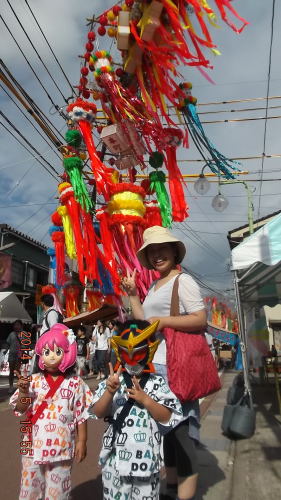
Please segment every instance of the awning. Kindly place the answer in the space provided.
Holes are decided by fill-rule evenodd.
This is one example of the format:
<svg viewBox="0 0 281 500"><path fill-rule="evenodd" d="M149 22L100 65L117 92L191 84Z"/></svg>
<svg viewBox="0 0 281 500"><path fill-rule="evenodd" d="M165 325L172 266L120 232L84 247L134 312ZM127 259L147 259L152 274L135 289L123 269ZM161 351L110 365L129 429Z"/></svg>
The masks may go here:
<svg viewBox="0 0 281 500"><path fill-rule="evenodd" d="M14 292L0 292L0 323L9 322L7 323L12 323L18 319L25 323L32 323L32 319Z"/></svg>
<svg viewBox="0 0 281 500"><path fill-rule="evenodd" d="M275 266L281 259L281 214L280 213L256 232L247 238L232 250L232 270L239 270L247 268L258 262L260 262L268 266Z"/></svg>

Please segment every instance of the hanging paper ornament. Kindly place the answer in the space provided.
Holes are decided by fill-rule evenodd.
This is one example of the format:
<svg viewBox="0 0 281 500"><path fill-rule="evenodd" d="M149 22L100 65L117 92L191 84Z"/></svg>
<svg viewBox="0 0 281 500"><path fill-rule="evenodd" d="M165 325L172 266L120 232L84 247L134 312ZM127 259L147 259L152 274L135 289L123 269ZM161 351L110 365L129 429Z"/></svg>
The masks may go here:
<svg viewBox="0 0 281 500"><path fill-rule="evenodd" d="M155 191L160 210L161 217L162 221L160 225L162 225L165 227L170 227L172 223L172 214L171 203L165 185L166 177L163 171L158 170L163 164L164 159L164 155L157 150L150 155L149 159L149 163L151 167L156 170L149 174L150 188L153 191Z"/></svg>
<svg viewBox="0 0 281 500"><path fill-rule="evenodd" d="M69 175L70 181L74 190L76 200L80 203L80 204L87 212L90 211L93 206L93 204L86 187L82 176L83 162L79 157L75 156L69 156L64 158L63 163L65 169L68 175Z"/></svg>
<svg viewBox="0 0 281 500"><path fill-rule="evenodd" d="M55 246L56 260L56 276L57 282L59 286L63 285L66 279L65 274L65 253L64 249L65 243L65 239L64 232L62 231L53 231L51 235L52 241L53 241Z"/></svg>
<svg viewBox="0 0 281 500"><path fill-rule="evenodd" d="M58 189L60 197L61 204L66 206L68 214L70 218L73 232L74 236L77 259L79 278L82 284L86 283L85 282L84 253L83 235L82 233L80 216L81 208L77 202L74 197L74 191L70 183L65 182L58 185Z"/></svg>
<svg viewBox="0 0 281 500"><path fill-rule="evenodd" d="M151 227L155 225L160 226L162 226L162 219L160 209L157 200L151 200L145 202L146 211L145 215L145 219L146 227Z"/></svg>
<svg viewBox="0 0 281 500"><path fill-rule="evenodd" d="M190 98L190 94L187 95L183 102L179 107L183 115L184 121L187 127L197 149L212 172L227 179L232 179L236 177L230 170L239 170L238 165L240 164L233 160L228 159L221 153L215 147L207 136L198 116L195 105Z"/></svg>
<svg viewBox="0 0 281 500"><path fill-rule="evenodd" d="M86 294L88 302L88 311L93 311L100 308L102 305L104 301L103 294L97 289L88 289L87 287L86 292Z"/></svg>
<svg viewBox="0 0 281 500"><path fill-rule="evenodd" d="M51 216L51 219L54 225L55 226L61 228L59 229L53 229L56 230L61 230L63 224L62 223L62 219L60 215L56 210ZM50 227L49 232L49 233L53 231L52 230Z"/></svg>
<svg viewBox="0 0 281 500"><path fill-rule="evenodd" d="M79 303L80 287L77 285L69 285L64 288L63 291L65 298L66 312L66 316L68 317L72 317L76 316L80 313L78 305Z"/></svg>
<svg viewBox="0 0 281 500"><path fill-rule="evenodd" d="M57 208L57 211L60 216L62 220L63 227L65 236L65 240L66 250L67 254L70 259L76 259L77 255L76 256L76 251L74 238L73 231L70 218L67 209L67 207L62 205Z"/></svg>
<svg viewBox="0 0 281 500"><path fill-rule="evenodd" d="M157 170L152 172L149 174L150 184L151 189L155 191L160 210L162 222L160 225L162 225L165 227L170 227L172 223L172 213L170 200L165 186L166 179L165 172Z"/></svg>
<svg viewBox="0 0 281 500"><path fill-rule="evenodd" d="M55 249L51 247L50 246L47 250L47 255L51 256L50 257L49 272L49 278L48 276L49 281L50 281L56 285L54 286L58 286L56 276L56 262Z"/></svg>
<svg viewBox="0 0 281 500"><path fill-rule="evenodd" d="M163 149L166 154L165 163L169 176L169 186L172 208L172 216L174 221L181 222L185 220L188 216L188 205L187 205L183 188L184 180L181 172L177 164L176 153L176 148L180 145L183 138L183 133L180 129L170 128L165 128L165 139L166 145Z"/></svg>
<svg viewBox="0 0 281 500"><path fill-rule="evenodd" d="M113 111L113 113L110 112L110 108L106 106L102 100L102 105L105 113L115 122L117 117L119 120L122 118L138 122L140 119L147 120L149 116L144 108L141 101L136 96L132 96L121 84L116 78L114 70L112 66L112 58L108 51L97 51L92 58L95 69L94 75L98 84L102 89L110 103Z"/></svg>
<svg viewBox="0 0 281 500"><path fill-rule="evenodd" d="M91 123L94 121L97 108L94 103L88 103L79 98L76 101L67 107L67 111L70 118L73 122L78 123L79 128L88 151L92 169L96 182L97 192L102 194L107 200L109 196L109 187L111 183L111 175L107 167L103 164L98 155L93 140L91 128Z"/></svg>

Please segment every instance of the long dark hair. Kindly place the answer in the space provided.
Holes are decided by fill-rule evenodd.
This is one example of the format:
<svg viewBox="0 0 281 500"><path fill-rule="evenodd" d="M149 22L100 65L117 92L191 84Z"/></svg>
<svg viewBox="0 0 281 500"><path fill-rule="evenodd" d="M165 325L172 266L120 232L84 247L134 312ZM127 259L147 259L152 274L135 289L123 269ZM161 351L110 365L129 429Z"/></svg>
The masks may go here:
<svg viewBox="0 0 281 500"><path fill-rule="evenodd" d="M105 328L106 328L104 323L102 321L101 324L98 328L98 332L100 335L104 333L105 332Z"/></svg>

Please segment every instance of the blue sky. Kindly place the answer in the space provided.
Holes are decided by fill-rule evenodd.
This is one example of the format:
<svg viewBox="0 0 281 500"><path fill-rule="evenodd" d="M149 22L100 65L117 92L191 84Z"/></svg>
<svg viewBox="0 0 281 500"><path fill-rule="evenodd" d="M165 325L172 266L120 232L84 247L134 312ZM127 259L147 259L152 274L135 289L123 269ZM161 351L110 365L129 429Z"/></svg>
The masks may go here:
<svg viewBox="0 0 281 500"><path fill-rule="evenodd" d="M216 84L209 84L195 68L181 68L184 80L193 82L193 93L198 99L198 111L225 111L221 113L201 115L201 120L205 121L264 117L266 109L236 111L247 108L265 108L265 100L219 105L199 106L204 103L266 97L272 8L272 0L234 0L233 5L250 23L239 36L219 20L220 29L212 29L212 35L221 52L221 56L211 57L215 69L207 71ZM190 206L190 215L184 224L174 226L175 231L187 245L188 250L185 265L202 277L203 281L212 287L224 291L233 287L229 267L230 251L226 237L228 230L247 224L247 201L246 190L239 184L222 187L222 193L230 200L227 209L221 213L215 212L210 204L218 189L217 183L212 183L209 193L201 197L194 190L193 183L187 182L187 199ZM50 213L56 208L56 181L1 127L0 143L1 149L0 172L0 221L11 225L39 240L49 244L48 230ZM76 85L79 78L79 68L81 60L77 56L83 53L87 33L86 18L99 13L113 3L106 1L51 0L47 2L28 0L31 7L71 82ZM205 124L205 129L212 142L228 157L258 156L262 154L265 120L253 120L230 123ZM261 217L280 209L280 181L265 181L280 178L280 159L265 159L261 175L262 159L242 161L240 169L250 171L249 175L239 178L247 181L254 192L254 218ZM65 131L65 121L56 113L8 32L2 26L1 33L2 47L1 56L11 72L61 131ZM63 93L67 97L71 94L68 85L34 23L23 0L11 3ZM62 107L65 103L37 58L11 11L6 0L1 0L1 13L55 103ZM61 161L31 127L5 93L0 89L2 111L58 171L62 171ZM280 27L281 3L276 1L275 10L270 89L269 96L280 96L281 70L280 60L281 36ZM280 139L280 119L268 119L265 154L281 154ZM201 157L190 141L190 149L179 149L178 156L179 160L196 160ZM179 162L183 174L200 173L203 163ZM279 107L268 110L268 116L279 116ZM269 106L281 106L280 99L269 100ZM102 49L105 38L100 39ZM262 177L264 182L254 182Z"/></svg>

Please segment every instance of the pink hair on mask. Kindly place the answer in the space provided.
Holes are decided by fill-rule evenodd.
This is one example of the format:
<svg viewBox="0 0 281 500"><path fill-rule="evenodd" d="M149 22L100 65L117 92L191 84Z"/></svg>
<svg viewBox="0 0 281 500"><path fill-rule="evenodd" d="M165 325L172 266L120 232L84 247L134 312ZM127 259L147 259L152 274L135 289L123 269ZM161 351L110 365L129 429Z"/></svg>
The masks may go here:
<svg viewBox="0 0 281 500"><path fill-rule="evenodd" d="M67 332L68 328L64 324L57 323L48 331L41 336L38 340L35 346L35 351L38 356L39 354L39 366L41 370L44 370L44 364L42 359L43 349L47 347L53 351L54 349L54 345L63 349L64 352L63 357L58 369L63 373L70 367L75 363L77 355L77 346L76 341L70 344L64 332Z"/></svg>

